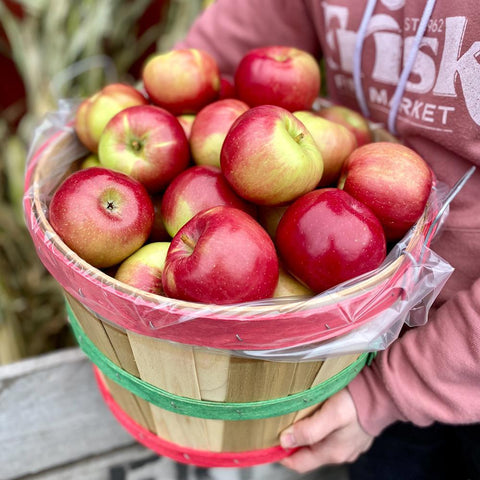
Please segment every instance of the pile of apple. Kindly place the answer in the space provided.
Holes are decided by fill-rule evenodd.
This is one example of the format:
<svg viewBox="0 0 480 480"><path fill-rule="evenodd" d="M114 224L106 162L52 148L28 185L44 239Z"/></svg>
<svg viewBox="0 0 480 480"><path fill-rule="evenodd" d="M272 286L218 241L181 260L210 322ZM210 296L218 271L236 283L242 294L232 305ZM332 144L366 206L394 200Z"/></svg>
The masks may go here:
<svg viewBox="0 0 480 480"><path fill-rule="evenodd" d="M291 295L314 295L379 267L384 260L390 245L402 238L423 213L432 185L432 172L423 159L412 150L398 143L373 142L367 121L355 111L335 105L316 111L312 110L321 82L319 66L311 55L295 48L272 46L250 50L239 63L233 80L224 79L215 60L203 51L192 49L175 50L149 58L144 67L142 90L123 84L111 84L82 102L75 116L75 132L92 154L56 189L49 206L49 221L64 243L93 267L103 269L121 282L148 292L183 300L214 304L230 304Z"/></svg>

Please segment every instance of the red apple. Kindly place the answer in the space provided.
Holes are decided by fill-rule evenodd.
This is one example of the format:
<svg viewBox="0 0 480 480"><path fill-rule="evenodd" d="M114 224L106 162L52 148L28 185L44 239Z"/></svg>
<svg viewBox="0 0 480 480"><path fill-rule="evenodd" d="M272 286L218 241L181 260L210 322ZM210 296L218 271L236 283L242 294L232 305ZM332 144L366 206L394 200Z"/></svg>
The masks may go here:
<svg viewBox="0 0 480 480"><path fill-rule="evenodd" d="M279 106L291 111L303 110L312 108L313 103L319 94L321 79L319 65L313 56L307 52L293 47L283 46L267 46L251 50L241 59L237 67L234 80L237 98L241 99L252 107L267 104Z"/></svg>
<svg viewBox="0 0 480 480"><path fill-rule="evenodd" d="M131 286L149 293L163 295L162 277L166 256L171 242L153 242L142 246L135 252L123 261L116 272L115 278L120 281Z"/></svg>
<svg viewBox="0 0 480 480"><path fill-rule="evenodd" d="M99 160L103 166L126 173L141 182L150 193L155 193L165 188L171 180L188 166L190 159L189 145L183 129L175 116L164 109L152 105L127 108L115 115L106 126L99 141Z"/></svg>
<svg viewBox="0 0 480 480"><path fill-rule="evenodd" d="M153 223L154 211L149 195L141 183L122 173L99 167L92 167L75 172L67 177L56 190L49 205L49 220L53 228L65 244L91 265L99 268L110 267L122 261L143 245L149 235Z"/></svg>
<svg viewBox="0 0 480 480"><path fill-rule="evenodd" d="M235 98L236 98L235 86L234 85L233 80L225 76L221 75L220 80L220 88L219 95L218 99Z"/></svg>
<svg viewBox="0 0 480 480"><path fill-rule="evenodd" d="M190 144L192 156L195 163L199 165L211 165L220 167L220 154L225 137L231 126L238 117L250 108L246 103L236 99L225 99L213 102L206 106L197 114L192 126L190 138Z"/></svg>
<svg viewBox="0 0 480 480"><path fill-rule="evenodd" d="M273 240L275 237L276 231L279 222L284 213L288 207L288 205L284 205L280 206L259 206L257 209L257 219Z"/></svg>
<svg viewBox="0 0 480 480"><path fill-rule="evenodd" d="M85 100L80 105L75 116L75 130L81 142L93 153L97 153L99 139L104 128L110 119L117 113L126 108L137 105L144 105L148 103L147 100L138 90L131 86L119 83L108 85L98 92Z"/></svg>
<svg viewBox="0 0 480 480"><path fill-rule="evenodd" d="M220 73L215 59L205 51L196 49L179 49L156 55L147 60L142 73L144 87L152 102L176 115L191 113L196 113L209 103L218 98L220 89Z"/></svg>
<svg viewBox="0 0 480 480"><path fill-rule="evenodd" d="M167 232L173 237L188 220L201 211L215 206L226 205L240 209L255 217L255 206L247 202L236 194L229 185L222 174L220 168L206 165L190 167L175 178L167 188L162 199L161 214Z"/></svg>
<svg viewBox="0 0 480 480"><path fill-rule="evenodd" d="M323 170L322 158L313 138L304 125L290 112L280 107L269 105L263 105L250 109L239 117L234 123L227 134L221 152L221 169L227 180L236 192L247 200L260 205L278 205L285 204L314 189L320 181Z"/></svg>
<svg viewBox="0 0 480 480"><path fill-rule="evenodd" d="M193 114L183 114L185 115L181 115L177 116L177 119L184 130L187 139L191 138L190 137L192 126L195 119L195 115Z"/></svg>
<svg viewBox="0 0 480 480"><path fill-rule="evenodd" d="M345 164L338 186L369 207L382 223L388 241L393 241L401 239L420 217L424 210L431 191L433 178L432 171L422 157L411 149L398 143L384 142L376 142L358 148L350 155Z"/></svg>
<svg viewBox="0 0 480 480"><path fill-rule="evenodd" d="M152 202L154 209L154 220L153 224L149 238L149 242L170 242L171 238L167 231L165 227L164 221L161 212L161 208L163 197L161 194L151 195Z"/></svg>
<svg viewBox="0 0 480 480"><path fill-rule="evenodd" d="M372 142L372 135L368 121L360 113L346 107L338 105L334 105L321 109L318 113L320 116L331 121L342 125L351 131L356 137L358 147L362 146L368 143Z"/></svg>
<svg viewBox="0 0 480 480"><path fill-rule="evenodd" d="M279 277L278 282L273 295L273 298L277 298L297 296L306 296L310 297L314 295L312 291L297 280L285 270L283 266L280 263L279 268Z"/></svg>
<svg viewBox="0 0 480 480"><path fill-rule="evenodd" d="M353 133L344 126L321 117L313 111L299 111L293 113L307 128L312 135L322 156L324 167L324 171L318 186L327 186L336 185L340 175L344 161L357 146L356 138Z"/></svg>
<svg viewBox="0 0 480 480"><path fill-rule="evenodd" d="M273 242L265 231L250 215L236 208L225 206L218 206L198 213L186 224L179 231L172 240L170 249L167 255L163 276L163 285L165 293L170 297L197 302L216 304L229 304L259 300L272 297L278 280L278 259Z"/></svg>
<svg viewBox="0 0 480 480"><path fill-rule="evenodd" d="M321 292L379 267L386 255L386 242L381 223L367 207L344 191L334 188L324 188L308 193L297 200L287 209L278 225L275 242L284 265L290 273L316 293Z"/></svg>

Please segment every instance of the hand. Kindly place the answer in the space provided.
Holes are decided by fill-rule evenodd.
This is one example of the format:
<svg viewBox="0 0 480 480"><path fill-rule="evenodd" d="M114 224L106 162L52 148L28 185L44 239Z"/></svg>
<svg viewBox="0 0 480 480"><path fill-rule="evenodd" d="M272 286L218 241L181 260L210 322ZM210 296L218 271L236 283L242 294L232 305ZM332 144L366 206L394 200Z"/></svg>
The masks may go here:
<svg viewBox="0 0 480 480"><path fill-rule="evenodd" d="M347 389L343 389L326 400L319 410L309 417L300 420L281 433L280 440L283 448L302 447L291 455L279 462L286 467L304 473L324 465L346 463L355 461L359 455L369 449L373 441L374 437L365 432L359 424L354 403L350 394Z"/></svg>

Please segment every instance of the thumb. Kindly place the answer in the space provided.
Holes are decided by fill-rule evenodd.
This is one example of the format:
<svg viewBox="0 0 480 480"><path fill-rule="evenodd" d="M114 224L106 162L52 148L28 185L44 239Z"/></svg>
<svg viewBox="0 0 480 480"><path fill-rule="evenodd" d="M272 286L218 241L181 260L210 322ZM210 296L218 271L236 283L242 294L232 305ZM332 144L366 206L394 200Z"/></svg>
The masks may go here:
<svg viewBox="0 0 480 480"><path fill-rule="evenodd" d="M283 431L280 436L280 443L283 448L287 449L296 447L313 445L321 441L331 433L347 424L351 419L356 417L356 412L355 407L348 390L343 389L325 401L323 405L317 410L311 416L298 421Z"/></svg>

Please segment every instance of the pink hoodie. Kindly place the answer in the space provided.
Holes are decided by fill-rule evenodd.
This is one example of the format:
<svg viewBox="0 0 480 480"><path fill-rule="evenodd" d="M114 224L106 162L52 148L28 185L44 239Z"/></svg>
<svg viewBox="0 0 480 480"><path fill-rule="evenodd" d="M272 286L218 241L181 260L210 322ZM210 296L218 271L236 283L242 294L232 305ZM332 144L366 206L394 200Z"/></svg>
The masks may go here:
<svg viewBox="0 0 480 480"><path fill-rule="evenodd" d="M217 0L195 23L184 41L178 45L205 49L217 59L223 73L232 75L241 56L251 48L271 44L296 46L326 60L329 97L334 101L364 112L373 120L389 125L389 112L396 110L391 116L390 125L406 143L426 159L439 179L451 186L473 165L480 166L480 65L477 57L480 52L480 19L477 0L303 0ZM371 367L365 368L348 387L356 405L360 421L366 431L375 435L396 420L409 421L424 427L435 421L457 424L480 422L480 200L480 167L452 203L445 228L432 247L456 269L438 297L425 326L409 330L385 351L380 353ZM412 59L410 76L401 79L402 68L412 47L417 54ZM425 10L433 6L433 12L425 11L425 31L415 40ZM403 92L394 93L399 82L405 87ZM371 16L366 16L358 35L364 14L371 7ZM356 46L357 36L364 39Z"/></svg>

